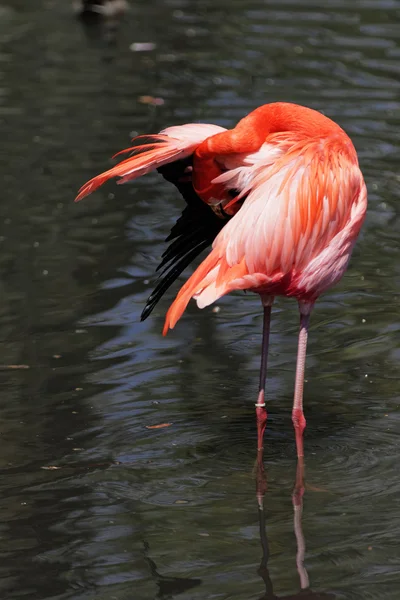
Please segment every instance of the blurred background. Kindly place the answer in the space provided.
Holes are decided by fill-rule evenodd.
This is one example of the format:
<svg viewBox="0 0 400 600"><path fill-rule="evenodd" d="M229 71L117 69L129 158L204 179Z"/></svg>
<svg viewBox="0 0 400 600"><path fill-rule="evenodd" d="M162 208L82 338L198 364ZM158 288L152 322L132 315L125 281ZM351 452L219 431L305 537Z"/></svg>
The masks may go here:
<svg viewBox="0 0 400 600"><path fill-rule="evenodd" d="M400 581L398 554L400 487L398 476L399 430L399 343L400 249L399 245L400 73L400 2L396 0L130 0L130 10L119 18L80 20L67 0L0 0L0 167L2 186L0 209L0 533L0 598L36 600L263 599L309 597L397 600ZM178 285L166 295L148 321L139 321L169 229L184 205L173 187L154 174L122 188L111 183L77 206L72 201L83 182L112 164L108 157L128 145L133 134L155 132L169 125L199 120L230 127L256 106L276 100L297 102L321 110L345 128L355 143L369 190L369 215L343 282L321 299L312 317L305 389L307 487L304 498L303 527L307 546L305 562L315 596L300 596L291 497L296 467L291 415L298 322L296 303L278 300L273 313L269 382L266 460L268 487L265 506L271 588L259 575L261 551L253 470L256 440L254 406L258 377L262 314L258 297L236 293L219 301L220 312L191 305L175 330L165 338L160 336L164 315ZM156 424L171 424L161 429L146 429Z"/></svg>

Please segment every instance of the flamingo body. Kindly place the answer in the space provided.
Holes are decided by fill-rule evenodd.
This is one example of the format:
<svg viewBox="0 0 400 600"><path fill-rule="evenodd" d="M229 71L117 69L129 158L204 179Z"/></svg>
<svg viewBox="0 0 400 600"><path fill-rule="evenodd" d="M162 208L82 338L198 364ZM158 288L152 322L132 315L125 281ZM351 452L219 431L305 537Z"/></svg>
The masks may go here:
<svg viewBox="0 0 400 600"><path fill-rule="evenodd" d="M159 134L150 136L151 142L124 150L135 154L89 182L79 191L78 201L112 177L121 177L119 183L125 183L163 166L192 156L191 183L196 194L216 212L221 211L227 222L215 239L212 251L182 288L167 314L164 332L175 326L191 298L195 298L200 309L207 306L225 294L238 289L246 289L265 295L293 296L302 301L313 301L341 278L346 268L366 211L366 189L353 144L345 132L331 120L314 110L287 103L275 103L260 107L243 119L231 130L209 124L192 124L170 127Z"/></svg>
<svg viewBox="0 0 400 600"><path fill-rule="evenodd" d="M269 335L270 306L275 295L297 298L303 318L299 344L298 368L293 416L296 428L304 429L305 422L302 410L302 388L309 313L318 296L341 279L345 271L366 213L367 192L353 143L341 127L317 111L298 105L278 102L261 106L244 118L231 130L208 124L190 124L170 127L155 135L145 136L147 141L121 152L134 154L111 169L95 177L81 188L77 200L82 199L110 178L119 177L119 184L131 181L155 169L179 188L188 205L171 233L172 244L165 253L160 267L167 265L167 272L150 297L144 313L144 319L171 283L197 254L213 241L212 250L180 290L167 313L163 333L174 327L192 297L202 309L233 290L250 290L261 295L265 310L264 334ZM258 407L265 406L261 376ZM265 381L266 358L261 371Z"/></svg>

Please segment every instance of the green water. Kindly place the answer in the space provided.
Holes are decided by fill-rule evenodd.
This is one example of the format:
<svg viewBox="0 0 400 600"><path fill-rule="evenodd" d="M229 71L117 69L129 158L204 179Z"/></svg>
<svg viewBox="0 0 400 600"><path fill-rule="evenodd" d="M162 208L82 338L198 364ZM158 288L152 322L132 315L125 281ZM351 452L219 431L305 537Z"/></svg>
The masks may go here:
<svg viewBox="0 0 400 600"><path fill-rule="evenodd" d="M137 0L116 33L85 28L71 15L69 2L4 0L0 8L0 105L2 197L0 205L0 449L0 598L31 600L170 600L309 598L396 600L400 597L399 536L399 344L400 248L399 244L400 74L400 2L396 0L304 0ZM111 184L77 206L72 201L80 185L110 164L108 157L128 145L131 132L156 132L168 125L200 120L229 126L258 105L279 99L316 107L339 122L353 138L369 190L369 213L349 269L341 284L321 299L312 317L305 389L307 489L304 496L303 527L306 544L305 563L314 595L299 594L291 494L296 467L291 414L298 322L296 303L282 300L274 306L268 391L269 420L266 441L267 494L264 502L269 551L267 587L258 571L262 555L253 470L256 438L254 414L261 338L261 312L258 297L236 293L219 301L219 313L191 305L175 330L162 339L162 323L173 289L144 324L139 320L167 234L183 204L173 188L154 174L123 188ZM132 52L131 43L154 42L153 51ZM139 98L148 95L165 100L161 106L144 105ZM165 429L146 429L159 423L172 423Z"/></svg>

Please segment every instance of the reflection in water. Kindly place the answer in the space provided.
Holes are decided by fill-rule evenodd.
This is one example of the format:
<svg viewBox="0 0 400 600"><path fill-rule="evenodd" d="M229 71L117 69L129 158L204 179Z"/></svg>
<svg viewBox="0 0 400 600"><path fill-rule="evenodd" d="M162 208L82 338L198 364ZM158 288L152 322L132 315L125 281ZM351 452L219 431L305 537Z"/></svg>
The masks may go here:
<svg viewBox="0 0 400 600"><path fill-rule="evenodd" d="M129 6L126 0L73 0L72 3L73 10L80 16L84 18L91 15L101 17L107 19L118 18L128 10Z"/></svg>
<svg viewBox="0 0 400 600"><path fill-rule="evenodd" d="M300 589L299 593L282 596L275 596L273 589L273 584L270 577L268 566L270 554L266 526L266 517L264 503L266 484L266 480L264 468L260 462L260 453L258 453L257 460L258 473L257 474L257 493L260 539L263 553L258 573L263 580L265 585L265 593L259 600L332 600L335 596L330 593L312 591L309 587L309 579L307 571L304 565L305 549L305 540L302 527L303 499L304 491L304 462L303 457L299 457L297 464L295 485L292 494L292 500L294 515L294 531L297 545L296 564L300 582Z"/></svg>
<svg viewBox="0 0 400 600"><path fill-rule="evenodd" d="M148 543L144 541L144 549L146 562L148 563L152 577L156 580L158 588L157 599L166 600L200 585L202 582L200 579L171 577L164 576L159 573L155 562L149 556L150 549Z"/></svg>
<svg viewBox="0 0 400 600"><path fill-rule="evenodd" d="M114 43L122 15L128 10L129 6L125 0L73 0L72 6L74 11L80 19L86 34L89 39L103 41L107 43Z"/></svg>

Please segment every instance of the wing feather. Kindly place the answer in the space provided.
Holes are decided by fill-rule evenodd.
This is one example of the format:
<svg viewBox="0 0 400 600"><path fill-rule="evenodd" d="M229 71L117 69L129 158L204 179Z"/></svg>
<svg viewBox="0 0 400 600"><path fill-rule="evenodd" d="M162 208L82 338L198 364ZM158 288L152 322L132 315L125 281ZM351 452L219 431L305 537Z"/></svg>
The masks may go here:
<svg viewBox="0 0 400 600"><path fill-rule="evenodd" d="M296 151L288 152L271 166L270 162L255 161L246 174L247 184L243 191L247 193L243 206L216 238L214 246L223 248L228 265L232 267L245 257L248 273L261 273L272 278L278 271L283 275L300 269L327 246L348 220L353 199L363 180L357 166L351 163L345 154L337 153L338 158L332 162L332 149L329 143L318 140L306 145L304 150L299 143ZM235 172L236 182L243 181L243 175ZM231 186L233 181L224 175L219 180L229 182ZM356 171L356 178L350 174ZM278 161L280 169L275 168Z"/></svg>

